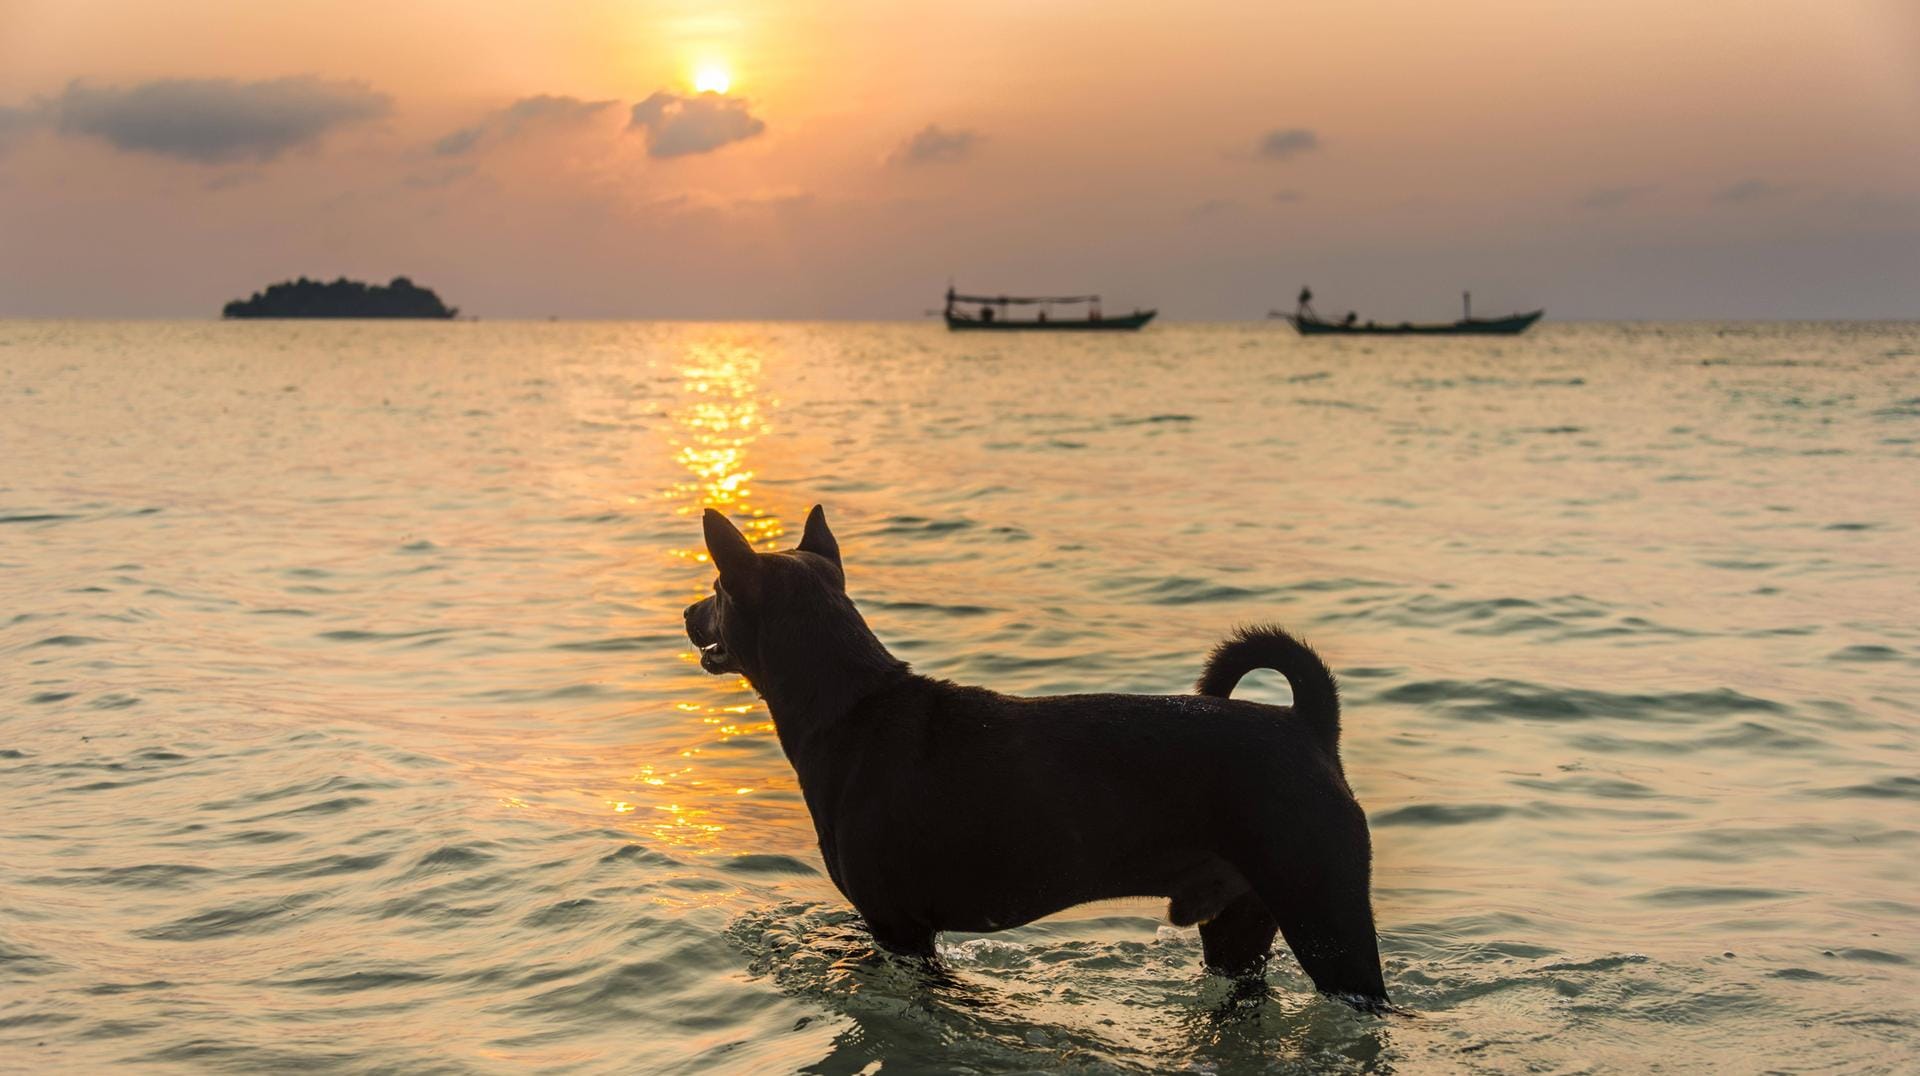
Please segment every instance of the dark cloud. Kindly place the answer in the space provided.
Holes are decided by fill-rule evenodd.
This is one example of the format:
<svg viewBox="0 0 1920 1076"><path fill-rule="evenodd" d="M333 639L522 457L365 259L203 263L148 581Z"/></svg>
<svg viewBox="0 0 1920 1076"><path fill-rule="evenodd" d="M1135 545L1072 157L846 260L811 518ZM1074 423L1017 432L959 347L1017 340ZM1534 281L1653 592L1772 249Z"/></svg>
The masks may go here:
<svg viewBox="0 0 1920 1076"><path fill-rule="evenodd" d="M579 123L590 119L617 103L611 100L589 101L569 96L542 94L523 98L487 116L478 124L457 130L436 141L431 148L439 156L458 156L471 152L483 142L509 139L532 128L560 126Z"/></svg>
<svg viewBox="0 0 1920 1076"><path fill-rule="evenodd" d="M486 133L486 129L482 124L457 130L435 141L432 147L434 154L445 156L452 156L465 154L477 146Z"/></svg>
<svg viewBox="0 0 1920 1076"><path fill-rule="evenodd" d="M502 120L510 130L516 130L525 125L546 122L568 122L586 120L617 103L613 100L589 101L570 96L541 94L522 98L502 111Z"/></svg>
<svg viewBox="0 0 1920 1076"><path fill-rule="evenodd" d="M1256 152L1259 157L1271 160L1282 160L1319 148L1320 140L1314 131L1302 127L1271 130L1259 140Z"/></svg>
<svg viewBox="0 0 1920 1076"><path fill-rule="evenodd" d="M708 92L685 96L662 91L633 106L629 128L645 131L649 156L665 158L710 152L725 145L753 137L765 130L765 123L749 113L746 99Z"/></svg>
<svg viewBox="0 0 1920 1076"><path fill-rule="evenodd" d="M252 82L223 79L163 79L125 87L101 87L76 81L41 107L62 134L96 136L123 151L148 153L205 163L271 160L293 148L312 143L336 126L387 114L392 100L363 83L302 76Z"/></svg>
<svg viewBox="0 0 1920 1076"><path fill-rule="evenodd" d="M1305 199L1305 193L1296 189L1284 189L1273 193L1272 200L1277 204L1287 204L1299 202Z"/></svg>
<svg viewBox="0 0 1920 1076"><path fill-rule="evenodd" d="M890 155L889 160L897 164L912 165L959 162L968 158L982 138L972 130L943 128L936 124L930 124L906 140Z"/></svg>
<svg viewBox="0 0 1920 1076"><path fill-rule="evenodd" d="M1610 210L1620 208L1653 192L1656 188L1649 185L1623 185L1594 189L1579 199L1576 204L1582 208L1597 210Z"/></svg>
<svg viewBox="0 0 1920 1076"><path fill-rule="evenodd" d="M1754 178L1750 178L1730 185L1716 192L1713 196L1716 201L1727 203L1742 203L1772 198L1789 193L1793 188Z"/></svg>

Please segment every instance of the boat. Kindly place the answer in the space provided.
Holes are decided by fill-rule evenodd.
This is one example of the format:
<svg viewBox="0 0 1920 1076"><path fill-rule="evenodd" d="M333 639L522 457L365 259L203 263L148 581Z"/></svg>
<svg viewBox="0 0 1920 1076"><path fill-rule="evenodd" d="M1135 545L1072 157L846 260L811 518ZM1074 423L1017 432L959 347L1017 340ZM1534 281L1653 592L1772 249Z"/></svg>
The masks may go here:
<svg viewBox="0 0 1920 1076"><path fill-rule="evenodd" d="M1156 316L1157 309L1136 310L1129 314L1109 317L1101 314L1099 295L1034 297L1030 296L990 296L964 295L949 287L942 313L949 329L955 331L1128 331L1140 329ZM1051 316L1051 306L1087 304L1088 311L1081 317L1057 318ZM1032 319L1007 317L1009 306L1032 306L1041 308ZM961 304L977 306L977 310L965 310Z"/></svg>
<svg viewBox="0 0 1920 1076"><path fill-rule="evenodd" d="M1301 335L1514 335L1524 332L1543 316L1544 309L1491 318L1474 318L1471 309L1471 292L1463 293L1463 318L1450 323L1401 323L1382 324L1372 321L1360 322L1356 314L1349 312L1344 319L1333 321L1324 320L1312 308L1311 288L1302 288L1296 311L1291 314L1271 310L1268 316L1287 319Z"/></svg>

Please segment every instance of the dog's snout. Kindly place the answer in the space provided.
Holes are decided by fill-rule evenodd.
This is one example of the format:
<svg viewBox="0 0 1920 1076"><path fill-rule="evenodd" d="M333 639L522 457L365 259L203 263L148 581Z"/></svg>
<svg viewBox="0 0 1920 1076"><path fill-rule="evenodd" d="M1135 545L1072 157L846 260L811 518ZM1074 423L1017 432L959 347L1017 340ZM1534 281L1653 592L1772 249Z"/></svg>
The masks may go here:
<svg viewBox="0 0 1920 1076"><path fill-rule="evenodd" d="M689 605L684 611L683 616L689 638L698 646L706 646L716 642L710 621L711 617L709 607L713 599L709 598Z"/></svg>
<svg viewBox="0 0 1920 1076"><path fill-rule="evenodd" d="M701 668L713 674L742 671L727 650L721 635L718 606L712 597L687 607L684 613L688 638L700 652L699 661Z"/></svg>

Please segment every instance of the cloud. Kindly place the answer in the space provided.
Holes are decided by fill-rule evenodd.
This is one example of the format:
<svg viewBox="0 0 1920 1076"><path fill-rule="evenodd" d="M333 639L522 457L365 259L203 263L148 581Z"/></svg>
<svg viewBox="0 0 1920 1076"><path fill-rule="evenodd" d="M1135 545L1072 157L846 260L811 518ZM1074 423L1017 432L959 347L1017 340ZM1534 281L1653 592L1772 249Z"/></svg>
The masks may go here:
<svg viewBox="0 0 1920 1076"><path fill-rule="evenodd" d="M1209 198L1193 206L1188 212L1189 218L1200 219L1237 214L1244 208L1240 202L1231 199L1217 198Z"/></svg>
<svg viewBox="0 0 1920 1076"><path fill-rule="evenodd" d="M1594 189L1579 199L1576 204L1582 208L1596 210L1608 210L1617 209L1640 199L1656 190L1652 185L1622 185Z"/></svg>
<svg viewBox="0 0 1920 1076"><path fill-rule="evenodd" d="M589 101L570 96L541 94L522 98L514 103L487 116L478 124L457 130L436 141L432 148L435 155L456 156L470 153L484 141L498 141L512 138L532 128L563 126L587 121L617 103L611 100Z"/></svg>
<svg viewBox="0 0 1920 1076"><path fill-rule="evenodd" d="M746 99L708 92L687 96L662 91L633 106L628 130L644 130L650 157L665 158L710 152L728 144L753 137L765 130L765 123L749 113Z"/></svg>
<svg viewBox="0 0 1920 1076"><path fill-rule="evenodd" d="M483 124L457 130L433 142L432 150L436 155L447 156L463 155L476 147L487 132Z"/></svg>
<svg viewBox="0 0 1920 1076"><path fill-rule="evenodd" d="M1285 204L1296 203L1304 200L1306 196L1302 191L1290 188L1277 191L1272 195L1272 201L1278 204Z"/></svg>
<svg viewBox="0 0 1920 1076"><path fill-rule="evenodd" d="M383 116L391 110L391 99L362 83L303 76L251 82L222 79L161 79L124 87L99 87L77 81L40 106L62 134L98 137L125 152L142 152L198 162L271 161L290 149L313 143L338 125Z"/></svg>
<svg viewBox="0 0 1920 1076"><path fill-rule="evenodd" d="M475 164L456 164L407 175L402 180L402 185L410 189L427 190L442 188L458 182L474 174L478 170Z"/></svg>
<svg viewBox="0 0 1920 1076"><path fill-rule="evenodd" d="M708 217L738 214L760 214L787 218L817 204L815 194L803 190L787 188L733 195L704 190L684 191L648 199L645 204L646 214L655 218L676 217Z"/></svg>
<svg viewBox="0 0 1920 1076"><path fill-rule="evenodd" d="M1742 203L1778 197L1790 192L1793 188L1754 178L1750 178L1732 184L1716 192L1713 196L1714 200L1726 203Z"/></svg>
<svg viewBox="0 0 1920 1076"><path fill-rule="evenodd" d="M13 141L24 134L36 121L37 117L33 112L27 109L5 106L0 106L0 153L4 153Z"/></svg>
<svg viewBox="0 0 1920 1076"><path fill-rule="evenodd" d="M973 130L944 128L931 123L903 142L888 158L891 163L910 165L959 162L968 158L982 139Z"/></svg>
<svg viewBox="0 0 1920 1076"><path fill-rule="evenodd" d="M731 207L737 211L759 210L777 214L791 214L811 207L816 201L815 195L810 192L795 190L786 190L749 195L735 198Z"/></svg>
<svg viewBox="0 0 1920 1076"><path fill-rule="evenodd" d="M1273 129L1261 138L1256 149L1257 156L1270 160L1282 160L1320 148L1320 139L1313 130L1300 128Z"/></svg>
<svg viewBox="0 0 1920 1076"><path fill-rule="evenodd" d="M258 170L243 170L221 174L208 179L202 186L203 191L214 192L252 185L261 182L266 177Z"/></svg>
<svg viewBox="0 0 1920 1076"><path fill-rule="evenodd" d="M1890 194L1882 191L1861 190L1857 191L1831 191L1820 197L1817 203L1824 208L1855 217L1872 219L1883 226L1897 227L1899 220L1903 218L1912 223L1920 223L1920 195Z"/></svg>

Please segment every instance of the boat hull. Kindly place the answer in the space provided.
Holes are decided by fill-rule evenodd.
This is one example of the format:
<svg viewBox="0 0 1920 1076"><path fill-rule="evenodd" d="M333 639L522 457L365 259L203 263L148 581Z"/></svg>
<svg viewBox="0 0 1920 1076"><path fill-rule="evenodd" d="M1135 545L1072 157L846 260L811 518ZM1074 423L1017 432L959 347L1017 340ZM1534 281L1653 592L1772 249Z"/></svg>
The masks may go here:
<svg viewBox="0 0 1920 1076"><path fill-rule="evenodd" d="M1537 310L1504 318L1468 319L1446 324L1345 324L1292 316L1286 318L1301 335L1514 335L1524 332L1543 316L1544 311Z"/></svg>
<svg viewBox="0 0 1920 1076"><path fill-rule="evenodd" d="M1100 319L1051 319L1044 321L1032 319L983 320L945 315L948 328L954 331L1065 331L1073 332L1090 331L1131 331L1140 329L1156 316L1157 311L1147 310L1122 316L1104 317Z"/></svg>

